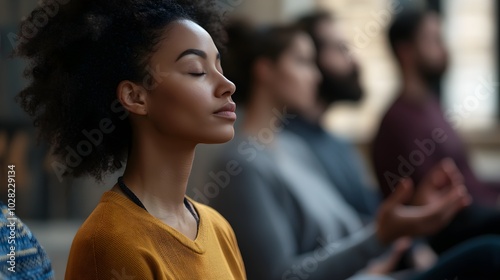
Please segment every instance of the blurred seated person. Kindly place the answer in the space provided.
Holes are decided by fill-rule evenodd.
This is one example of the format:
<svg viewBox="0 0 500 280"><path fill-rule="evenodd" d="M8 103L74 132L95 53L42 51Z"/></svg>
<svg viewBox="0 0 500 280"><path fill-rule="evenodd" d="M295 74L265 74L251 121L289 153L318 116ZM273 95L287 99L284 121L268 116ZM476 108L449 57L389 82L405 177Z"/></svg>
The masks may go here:
<svg viewBox="0 0 500 280"><path fill-rule="evenodd" d="M439 16L432 11L418 10L407 10L396 17L389 29L389 39L402 76L402 84L397 98L384 116L372 147L372 157L377 177L385 196L390 195L401 177L409 177L418 185L432 168L444 158L452 158L463 175L464 183L474 200L474 205L461 212L448 227L437 235L430 239L430 243L437 252L442 252L461 241L478 235L490 233L500 234L500 211L482 206L493 206L499 200L500 184L494 187L480 181L473 172L468 160L465 147L451 123L447 121L441 108L434 87L445 72L448 62L448 55L442 39Z"/></svg>
<svg viewBox="0 0 500 280"><path fill-rule="evenodd" d="M226 75L237 84L239 91L234 96L236 103L245 108L244 117L240 124L241 130L219 159L204 192L210 197L209 203L229 221L235 231L246 268L248 279L334 279L386 279L392 273L402 254L411 242L407 238L431 235L445 227L455 214L470 203L470 198L462 184L460 174L451 161L444 161L433 169L420 186L419 206L405 206L412 196L413 188L411 180L403 180L393 195L379 206L375 219L364 220L329 180L327 172L306 143L298 136L282 129L297 116L290 113L287 108L311 108L315 103L320 77L316 66L314 46L310 38L300 30L292 27L274 27L261 30L254 35L239 24L228 28L229 37L228 52L223 58ZM458 267L448 266L461 275L473 267Z"/></svg>
<svg viewBox="0 0 500 280"><path fill-rule="evenodd" d="M387 196L401 177L409 177L418 183L429 170L438 162L447 157L453 158L464 177L465 184L477 203L493 206L499 202L500 194L500 182L493 184L488 184L479 180L470 165L465 146L453 127L460 123L450 123L445 115L442 110L436 93L435 86L440 80L447 68L448 62L448 53L443 41L439 16L435 12L422 10L409 10L397 16L390 27L389 32L389 40L401 74L402 83L397 97L384 116L373 144L373 161L379 181L383 190Z"/></svg>
<svg viewBox="0 0 500 280"><path fill-rule="evenodd" d="M321 123L327 111L338 102L357 102L362 98L363 92L359 79L360 73L359 67L355 57L350 53L345 40L332 15L328 12L319 11L305 15L299 19L297 23L313 40L317 54L316 64L323 78L319 85L317 97L312 107L304 110L294 110L298 116L285 126L285 129L298 135L306 142L327 171L331 182L343 196L345 200L361 214L370 217L374 217L381 200L380 192L371 178L354 146L346 140L324 129Z"/></svg>

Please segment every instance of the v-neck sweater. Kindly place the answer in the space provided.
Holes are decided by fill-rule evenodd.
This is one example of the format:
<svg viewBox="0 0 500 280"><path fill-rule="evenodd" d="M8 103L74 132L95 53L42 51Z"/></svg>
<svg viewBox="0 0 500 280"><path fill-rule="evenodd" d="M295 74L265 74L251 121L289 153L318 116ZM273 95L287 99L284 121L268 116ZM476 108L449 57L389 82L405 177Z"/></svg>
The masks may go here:
<svg viewBox="0 0 500 280"><path fill-rule="evenodd" d="M197 236L194 241L150 214L123 195L109 191L104 193L98 205L78 231L73 241L66 270L65 280L92 279L145 279L149 280L184 279L215 279L219 280L230 279L246 279L243 263L234 233L228 222L218 212L207 206L196 202L188 198L194 207L200 219Z"/></svg>

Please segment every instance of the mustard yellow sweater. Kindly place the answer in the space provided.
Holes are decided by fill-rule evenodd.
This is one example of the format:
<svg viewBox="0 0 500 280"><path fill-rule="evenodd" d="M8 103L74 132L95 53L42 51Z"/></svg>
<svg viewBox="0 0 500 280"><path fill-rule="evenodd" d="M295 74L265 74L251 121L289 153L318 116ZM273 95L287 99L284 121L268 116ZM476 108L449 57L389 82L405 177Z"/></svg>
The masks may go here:
<svg viewBox="0 0 500 280"><path fill-rule="evenodd" d="M124 196L108 190L103 196L99 204L79 230L76 235L71 248L65 276L65 280L76 280L80 279L89 280L139 280L143 279L152 280L174 279L187 280L201 279L205 280L246 279L243 263L237 244L234 233L227 221L213 209L209 207L190 200L199 215L200 221L197 237L194 241L190 239L151 215Z"/></svg>

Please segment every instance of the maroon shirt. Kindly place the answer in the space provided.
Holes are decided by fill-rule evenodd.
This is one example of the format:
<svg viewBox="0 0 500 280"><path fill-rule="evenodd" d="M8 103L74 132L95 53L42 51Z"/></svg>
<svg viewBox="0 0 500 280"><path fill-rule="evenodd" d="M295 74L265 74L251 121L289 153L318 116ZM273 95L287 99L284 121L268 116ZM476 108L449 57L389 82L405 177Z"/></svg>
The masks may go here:
<svg viewBox="0 0 500 280"><path fill-rule="evenodd" d="M420 102L412 101L400 96L393 104L384 117L374 141L372 149L372 158L381 189L385 196L391 193L400 178L409 176L417 185L429 170L444 158L448 157L453 159L464 176L466 187L477 202L486 205L494 205L497 201L500 194L500 183L497 188L479 181L469 164L465 146L452 126L445 118L438 101L433 95Z"/></svg>

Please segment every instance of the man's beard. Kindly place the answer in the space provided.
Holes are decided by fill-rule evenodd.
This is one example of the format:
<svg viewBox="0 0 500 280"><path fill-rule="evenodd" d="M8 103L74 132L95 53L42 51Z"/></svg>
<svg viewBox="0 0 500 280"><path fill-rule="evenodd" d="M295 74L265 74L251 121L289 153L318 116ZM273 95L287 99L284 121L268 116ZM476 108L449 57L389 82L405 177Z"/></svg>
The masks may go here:
<svg viewBox="0 0 500 280"><path fill-rule="evenodd" d="M418 66L418 70L422 78L427 85L434 89L438 89L441 82L441 80L446 72L448 63L446 62L445 61L442 65L436 66L432 66L421 62Z"/></svg>
<svg viewBox="0 0 500 280"><path fill-rule="evenodd" d="M341 77L323 70L320 70L323 76L323 79L321 83L319 88L320 92L320 98L329 105L330 104L339 101L351 101L356 102L360 100L363 96L363 90L361 87L359 80L359 69L355 67L349 75Z"/></svg>

